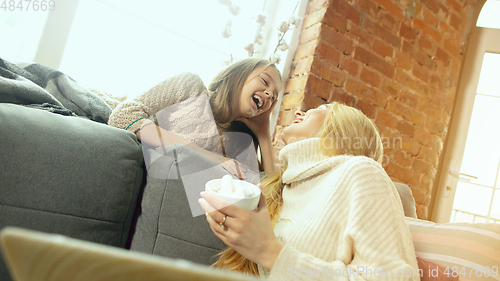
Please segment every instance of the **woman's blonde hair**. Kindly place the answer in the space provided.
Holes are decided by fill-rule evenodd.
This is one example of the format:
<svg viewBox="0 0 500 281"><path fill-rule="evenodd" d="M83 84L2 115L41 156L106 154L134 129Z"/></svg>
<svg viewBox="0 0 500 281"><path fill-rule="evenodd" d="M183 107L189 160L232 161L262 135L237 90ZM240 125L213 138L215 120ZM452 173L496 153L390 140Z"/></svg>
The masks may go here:
<svg viewBox="0 0 500 281"><path fill-rule="evenodd" d="M365 156L373 159L382 164L383 156L383 146L381 138L374 123L359 110L349 106L335 102L328 105L328 112L322 128L317 136L321 139L322 149L325 155L331 156L336 155L342 155Z"/></svg>
<svg viewBox="0 0 500 281"><path fill-rule="evenodd" d="M365 156L373 159L381 163L383 156L383 146L381 138L374 123L359 110L336 102L332 102L327 106L328 112L326 116L322 127L318 135L323 153L328 156L342 155ZM284 186L282 181L280 172L266 173L261 182L263 188L263 192L266 197L268 207L273 227L279 219L279 214L283 201L282 194ZM258 275L258 268L256 263L245 258L230 247L219 253L220 259L212 265L222 269L232 270L250 274Z"/></svg>

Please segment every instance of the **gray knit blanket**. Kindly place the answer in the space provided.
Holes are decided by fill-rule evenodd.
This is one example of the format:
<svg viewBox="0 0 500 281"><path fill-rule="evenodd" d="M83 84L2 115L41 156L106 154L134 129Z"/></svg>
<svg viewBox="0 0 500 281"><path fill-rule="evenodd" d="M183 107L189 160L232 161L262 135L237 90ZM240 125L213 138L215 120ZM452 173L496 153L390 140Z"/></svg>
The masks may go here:
<svg viewBox="0 0 500 281"><path fill-rule="evenodd" d="M54 113L66 115L76 115L88 118L94 121L106 124L111 113L112 109L100 98L89 90L79 86L77 82L65 74L59 71L43 65L34 63L24 65L12 63L0 58L0 103L13 103L49 111Z"/></svg>

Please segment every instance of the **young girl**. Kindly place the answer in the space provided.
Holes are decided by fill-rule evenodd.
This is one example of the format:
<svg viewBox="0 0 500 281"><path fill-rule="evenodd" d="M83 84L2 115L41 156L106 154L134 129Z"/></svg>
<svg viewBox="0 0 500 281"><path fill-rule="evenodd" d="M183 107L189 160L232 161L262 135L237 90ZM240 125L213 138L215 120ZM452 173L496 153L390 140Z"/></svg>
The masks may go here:
<svg viewBox="0 0 500 281"><path fill-rule="evenodd" d="M120 104L114 109L108 121L109 125L128 130L136 134L137 138L144 144L154 147L176 144L186 145L207 158L221 165L232 174L237 174L242 178L246 178L240 172L238 163L232 160L228 161L226 156L234 157L249 144L241 143L241 137L231 142L228 138L228 132L241 132L250 134L256 148L260 147L263 171L274 171L274 161L272 152L269 117L274 106L281 86L281 76L275 65L266 60L254 58L249 58L237 62L225 68L215 76L207 89L198 75L190 73L184 73L166 80L132 101L127 101ZM214 152L221 151L222 140L222 152L235 151L233 155L221 155ZM204 107L203 98L210 104ZM166 112L159 122L162 111Z"/></svg>
<svg viewBox="0 0 500 281"><path fill-rule="evenodd" d="M395 279L400 280L419 280L416 258L410 233L404 219L402 205L394 185L380 164L383 152L381 139L373 123L358 110L338 103L333 103L305 112L297 112L295 121L283 131L283 140L287 145L279 152L283 173L268 180L258 208L254 211L248 211L231 205L225 207L215 198L203 193L199 202L207 214L207 219L212 230L229 248L221 254L217 267L267 276L274 280L321 280L325 277L361 280Z"/></svg>

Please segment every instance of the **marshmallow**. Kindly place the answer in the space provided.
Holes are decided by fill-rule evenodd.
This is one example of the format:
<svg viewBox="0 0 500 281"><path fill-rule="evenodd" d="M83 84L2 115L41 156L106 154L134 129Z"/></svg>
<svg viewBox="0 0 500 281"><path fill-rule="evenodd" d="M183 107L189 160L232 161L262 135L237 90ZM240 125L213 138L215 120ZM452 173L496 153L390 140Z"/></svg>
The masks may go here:
<svg viewBox="0 0 500 281"><path fill-rule="evenodd" d="M226 175L222 177L220 187L216 187L212 188L213 191L219 193L217 194L231 195L237 197L245 198L246 197L251 197L255 195L255 194L252 189L244 185L242 185L240 181L233 181L233 179L230 175Z"/></svg>
<svg viewBox="0 0 500 281"><path fill-rule="evenodd" d="M239 188L241 189L237 189L232 195L236 197L242 197L240 198L247 197L245 193L245 188Z"/></svg>
<svg viewBox="0 0 500 281"><path fill-rule="evenodd" d="M229 195L234 193L234 188L232 178L230 175L226 175L222 177L220 191L219 189L218 193Z"/></svg>

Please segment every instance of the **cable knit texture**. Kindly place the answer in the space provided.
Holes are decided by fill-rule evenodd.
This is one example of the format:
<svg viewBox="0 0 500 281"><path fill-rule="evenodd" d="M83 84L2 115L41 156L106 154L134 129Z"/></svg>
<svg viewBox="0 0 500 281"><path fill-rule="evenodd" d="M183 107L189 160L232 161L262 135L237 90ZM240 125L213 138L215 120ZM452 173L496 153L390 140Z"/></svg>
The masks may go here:
<svg viewBox="0 0 500 281"><path fill-rule="evenodd" d="M126 129L134 133L142 127L156 122L160 127L196 144L202 148L213 151L219 151L221 144L220 139L210 106L208 100L207 90L201 79L198 75L191 73L184 73L168 79L141 95L132 100L127 100L119 104L112 112L108 122L109 125L119 128Z"/></svg>
<svg viewBox="0 0 500 281"><path fill-rule="evenodd" d="M336 280L420 280L414 249L410 233L404 219L402 204L396 189L380 164L369 158L361 156L343 156L327 157L322 154L319 145L319 139L315 138L293 143L284 147L280 152L280 163L285 170L282 181L286 184L283 193L283 204L280 214L280 218L274 229L276 235L285 245L271 271L259 267L260 276L269 276L272 280L323 280L327 277Z"/></svg>

